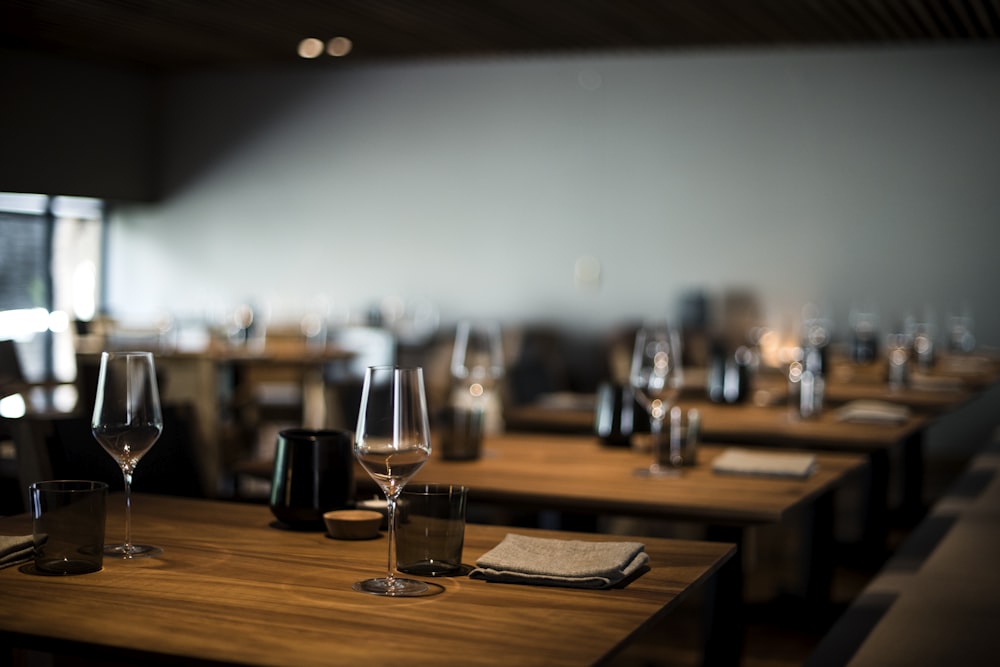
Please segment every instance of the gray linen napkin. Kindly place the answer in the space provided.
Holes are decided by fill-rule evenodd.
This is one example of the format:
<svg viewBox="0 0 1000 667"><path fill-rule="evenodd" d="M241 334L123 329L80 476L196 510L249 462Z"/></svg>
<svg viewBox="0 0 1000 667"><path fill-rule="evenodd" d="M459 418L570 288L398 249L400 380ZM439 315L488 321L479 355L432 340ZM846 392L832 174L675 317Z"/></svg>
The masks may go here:
<svg viewBox="0 0 1000 667"><path fill-rule="evenodd" d="M26 562L32 559L34 543L32 534L23 536L0 536L0 568L4 568L10 566Z"/></svg>
<svg viewBox="0 0 1000 667"><path fill-rule="evenodd" d="M495 547L481 556L470 574L470 578L499 582L586 588L609 588L632 576L647 564L649 559L642 543L630 542L597 542L531 537L510 533Z"/></svg>

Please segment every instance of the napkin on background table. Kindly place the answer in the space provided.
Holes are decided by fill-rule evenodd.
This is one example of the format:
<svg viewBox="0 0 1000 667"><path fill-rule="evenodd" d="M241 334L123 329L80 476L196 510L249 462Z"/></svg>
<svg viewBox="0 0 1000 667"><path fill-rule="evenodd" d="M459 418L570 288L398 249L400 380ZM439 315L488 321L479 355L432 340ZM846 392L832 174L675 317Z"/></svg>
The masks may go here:
<svg viewBox="0 0 1000 667"><path fill-rule="evenodd" d="M23 536L0 536L0 568L4 568L10 566L27 562L33 558L33 550L34 544L32 535L27 535Z"/></svg>
<svg viewBox="0 0 1000 667"><path fill-rule="evenodd" d="M763 452L734 448L728 448L712 462L712 471L718 473L757 475L783 477L805 478L811 475L816 469L816 455L806 453L791 453Z"/></svg>
<svg viewBox="0 0 1000 667"><path fill-rule="evenodd" d="M612 587L635 574L647 565L649 558L642 543L630 542L598 542L532 537L510 533L495 547L481 556L469 576L473 578L499 582L600 589Z"/></svg>
<svg viewBox="0 0 1000 667"><path fill-rule="evenodd" d="M905 406L892 404L884 401L870 400L855 400L847 403L836 410L837 418L841 421L868 423L887 423L892 424L905 422L909 417L909 409Z"/></svg>

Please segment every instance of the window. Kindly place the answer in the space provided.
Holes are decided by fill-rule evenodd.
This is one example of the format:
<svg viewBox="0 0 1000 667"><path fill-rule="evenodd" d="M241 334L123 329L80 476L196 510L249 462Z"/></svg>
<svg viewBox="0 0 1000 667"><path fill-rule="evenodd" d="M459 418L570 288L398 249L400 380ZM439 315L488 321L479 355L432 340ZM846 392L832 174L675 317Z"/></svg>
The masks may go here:
<svg viewBox="0 0 1000 667"><path fill-rule="evenodd" d="M103 203L99 200L75 197L52 197L44 195L0 193L0 339L14 339L17 343L22 369L29 381L54 380L68 382L76 378L74 324L89 322L95 316L100 292L100 273L103 232Z"/></svg>

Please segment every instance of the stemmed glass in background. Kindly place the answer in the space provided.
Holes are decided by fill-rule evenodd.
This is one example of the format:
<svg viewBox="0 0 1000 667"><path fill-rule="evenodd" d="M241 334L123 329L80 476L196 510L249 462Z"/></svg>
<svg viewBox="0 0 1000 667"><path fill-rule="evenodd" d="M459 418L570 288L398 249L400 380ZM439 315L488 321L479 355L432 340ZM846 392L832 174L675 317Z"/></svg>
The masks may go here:
<svg viewBox="0 0 1000 667"><path fill-rule="evenodd" d="M637 331L630 372L630 382L638 403L649 413L653 448L653 463L647 468L642 469L637 473L648 476L665 476L678 474L682 463L679 441L675 438L670 438L670 450L664 466L663 447L666 439L663 427L672 405L677 399L682 383L682 372L679 340L675 331L664 322L644 326Z"/></svg>
<svg viewBox="0 0 1000 667"><path fill-rule="evenodd" d="M500 324L494 321L464 321L457 323L451 362L452 387L450 398L451 407L472 423L479 424L478 429L484 432L496 432L502 430L502 406L499 394L499 385L504 375L505 367Z"/></svg>
<svg viewBox="0 0 1000 667"><path fill-rule="evenodd" d="M366 370L355 440L355 455L362 466L381 488L386 496L388 513L388 568L386 577L369 579L355 583L354 590L388 596L410 596L426 594L430 587L425 582L397 577L394 570L395 564L396 505L398 496L407 482L428 460L431 450L430 432L422 369L376 366Z"/></svg>
<svg viewBox="0 0 1000 667"><path fill-rule="evenodd" d="M478 322L462 321L457 324L451 364L451 373L458 392L464 395L465 399L485 399L504 375L504 362L499 324L495 322Z"/></svg>
<svg viewBox="0 0 1000 667"><path fill-rule="evenodd" d="M94 437L121 467L124 479L125 509L125 538L123 543L105 545L105 554L125 558L149 557L163 553L160 547L142 544L133 544L131 538L131 486L133 473L142 456L154 445L164 428L152 352L103 352L101 359L96 399L91 425Z"/></svg>

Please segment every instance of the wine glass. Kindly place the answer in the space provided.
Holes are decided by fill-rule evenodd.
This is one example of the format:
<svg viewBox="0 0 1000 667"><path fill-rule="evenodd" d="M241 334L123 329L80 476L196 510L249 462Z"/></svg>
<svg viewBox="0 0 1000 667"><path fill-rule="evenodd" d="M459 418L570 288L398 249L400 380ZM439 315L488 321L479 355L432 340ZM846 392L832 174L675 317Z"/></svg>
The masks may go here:
<svg viewBox="0 0 1000 667"><path fill-rule="evenodd" d="M499 397L498 386L504 375L505 368L500 325L494 321L474 321L464 320L457 323L451 362L452 387L450 398L451 406L481 424L484 430L492 432L502 429L502 408Z"/></svg>
<svg viewBox="0 0 1000 667"><path fill-rule="evenodd" d="M426 594L431 588L425 582L397 577L394 572L395 564L396 505L398 496L407 482L428 460L431 450L430 433L422 367L402 368L390 366L373 366L366 369L355 439L355 455L361 465L382 489L387 499L388 521L388 569L385 577L368 579L354 584L353 590L387 596L413 596Z"/></svg>
<svg viewBox="0 0 1000 667"><path fill-rule="evenodd" d="M95 406L91 424L93 436L120 466L124 477L125 509L125 538L123 543L105 545L105 554L126 559L153 556L162 553L162 549L156 546L131 543L131 486L133 473L140 460L158 439L162 431L163 423L152 352L102 352Z"/></svg>
<svg viewBox="0 0 1000 667"><path fill-rule="evenodd" d="M664 322L644 326L637 330L630 372L630 384L634 390L637 401L649 415L650 420L654 460L650 467L641 469L637 473L647 476L670 476L678 474L683 461L678 439L671 437L668 457L664 460L663 451L665 436L663 427L672 405L676 401L682 382L682 371L680 363L680 344L675 331Z"/></svg>
<svg viewBox="0 0 1000 667"><path fill-rule="evenodd" d="M468 398L476 399L485 398L502 378L504 373L504 361L499 323L489 321L481 322L473 322L465 320L457 324L451 364L451 373L458 390Z"/></svg>

